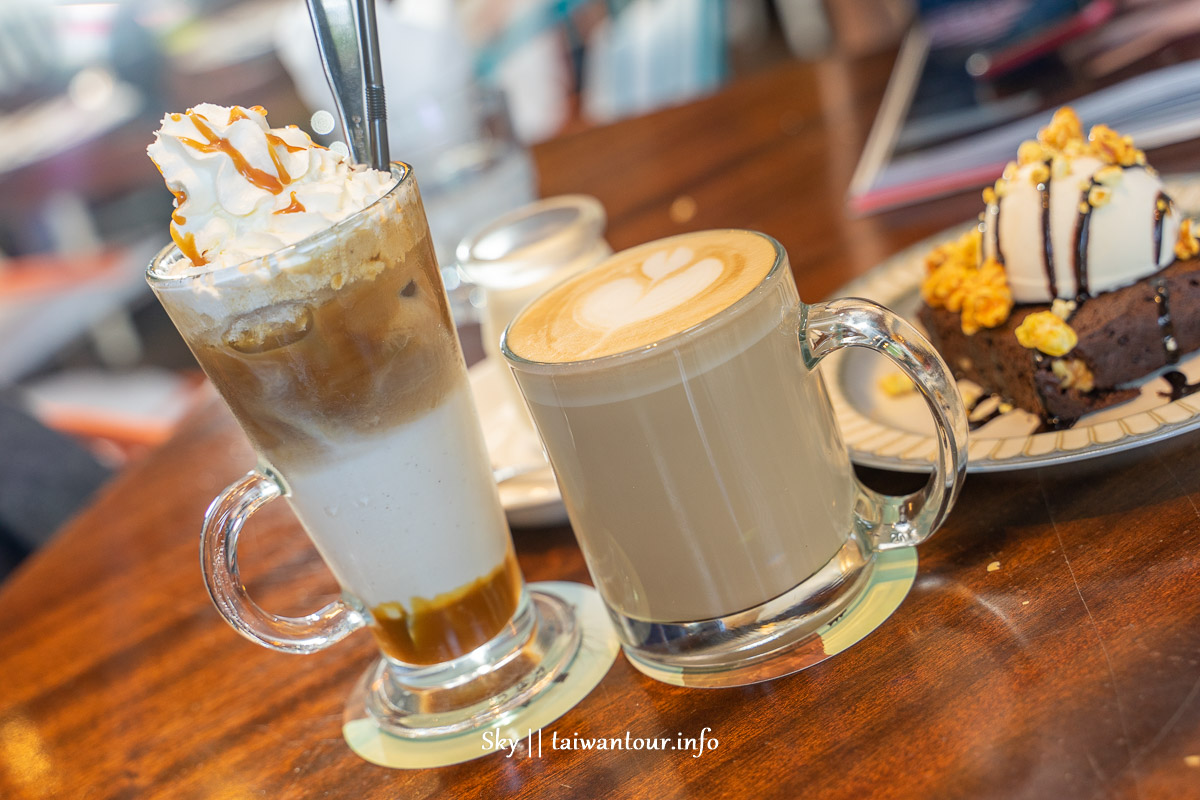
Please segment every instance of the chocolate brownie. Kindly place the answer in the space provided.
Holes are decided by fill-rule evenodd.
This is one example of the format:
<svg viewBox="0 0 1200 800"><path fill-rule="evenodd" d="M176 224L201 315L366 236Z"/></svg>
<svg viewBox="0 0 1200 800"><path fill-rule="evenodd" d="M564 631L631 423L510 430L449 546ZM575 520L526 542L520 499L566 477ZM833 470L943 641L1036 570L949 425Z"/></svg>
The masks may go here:
<svg viewBox="0 0 1200 800"><path fill-rule="evenodd" d="M1066 356L1058 359L1021 345L1015 331L1031 313L1049 311L1049 304L1018 304L1002 324L967 335L962 332L960 313L923 305L918 314L932 342L958 376L978 383L985 392L997 394L1014 405L1037 413L1051 425L1067 425L1087 413L1133 398L1138 390L1123 386L1200 348L1200 257L1176 262L1161 271L1130 286L1084 299L1067 320L1079 340ZM1077 385L1064 387L1064 372L1089 375L1091 388L1085 392ZM1054 361L1061 362L1056 372Z"/></svg>

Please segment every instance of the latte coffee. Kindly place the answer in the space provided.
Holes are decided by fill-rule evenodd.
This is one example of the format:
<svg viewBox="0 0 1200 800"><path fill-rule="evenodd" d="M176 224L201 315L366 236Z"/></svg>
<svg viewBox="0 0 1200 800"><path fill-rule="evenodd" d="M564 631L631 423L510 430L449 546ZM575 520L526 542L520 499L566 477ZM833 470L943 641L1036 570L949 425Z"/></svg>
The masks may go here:
<svg viewBox="0 0 1200 800"><path fill-rule="evenodd" d="M685 686L736 686L780 677L824 660L881 622L907 590L879 556L887 550L904 550L885 562L916 561L912 548L935 532L953 504L966 464L966 414L944 363L911 325L870 300L846 299L810 305L800 302L784 249L769 236L747 231L723 230L679 235L621 252L535 298L511 323L501 344L551 459L572 525L630 663L654 679ZM914 382L933 415L938 433L934 472L925 488L907 497L888 497L857 484L817 364L825 355L851 345L883 353Z"/></svg>
<svg viewBox="0 0 1200 800"><path fill-rule="evenodd" d="M777 243L757 233L729 230L682 235L625 251L544 294L517 317L507 332L506 349L557 474L567 507L595 582L611 608L631 621L686 622L722 617L760 605L793 589L830 562L845 546L853 527L854 479L818 373L804 369L795 329L798 296Z"/></svg>

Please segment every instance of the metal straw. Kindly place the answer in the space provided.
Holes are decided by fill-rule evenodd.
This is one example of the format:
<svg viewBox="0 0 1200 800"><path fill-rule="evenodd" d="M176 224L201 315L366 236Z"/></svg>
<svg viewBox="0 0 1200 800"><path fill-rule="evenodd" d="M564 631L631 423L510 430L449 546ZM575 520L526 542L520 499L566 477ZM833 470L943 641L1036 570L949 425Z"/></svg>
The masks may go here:
<svg viewBox="0 0 1200 800"><path fill-rule="evenodd" d="M346 136L351 158L357 163L365 163L376 169L387 171L389 163L385 99L374 0L307 0L320 55Z"/></svg>

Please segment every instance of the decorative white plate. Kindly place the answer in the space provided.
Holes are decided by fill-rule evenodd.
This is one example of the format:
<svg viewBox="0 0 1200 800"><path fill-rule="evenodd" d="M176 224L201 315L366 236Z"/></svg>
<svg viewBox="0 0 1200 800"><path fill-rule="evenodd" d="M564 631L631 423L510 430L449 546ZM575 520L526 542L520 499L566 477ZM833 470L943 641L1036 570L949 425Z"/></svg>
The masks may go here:
<svg viewBox="0 0 1200 800"><path fill-rule="evenodd" d="M543 458L541 445L523 408L515 408L507 384L506 366L486 358L469 368L469 376L493 468L498 473L500 498L510 524L514 527L540 527L566 524L567 516L553 472Z"/></svg>
<svg viewBox="0 0 1200 800"><path fill-rule="evenodd" d="M1139 382L1141 393L1134 400L1081 417L1070 429L1037 433L1038 417L1018 408L1000 415L969 433L968 470L974 472L1015 470L1081 460L1145 445L1200 427L1200 392L1172 402L1164 373L1174 370L1185 374L1190 385L1200 381L1200 353L1195 353ZM867 466L914 472L931 470L936 448L933 423L923 399L914 391L895 398L880 390L880 379L898 371L883 356L856 347L830 355L824 371L834 409L853 462ZM883 304L915 324L924 269L924 256L936 245L962 235L968 224L943 232L896 255L862 277L839 289L835 296L867 298ZM1192 213L1197 181L1191 178L1172 191L1181 207ZM997 404L993 399L981 401L971 417L985 417Z"/></svg>

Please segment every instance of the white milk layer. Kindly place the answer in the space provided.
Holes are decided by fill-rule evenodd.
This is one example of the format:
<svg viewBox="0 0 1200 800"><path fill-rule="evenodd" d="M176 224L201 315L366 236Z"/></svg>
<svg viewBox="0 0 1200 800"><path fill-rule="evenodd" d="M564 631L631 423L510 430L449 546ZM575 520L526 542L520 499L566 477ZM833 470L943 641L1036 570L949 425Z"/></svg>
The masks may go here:
<svg viewBox="0 0 1200 800"><path fill-rule="evenodd" d="M431 413L346 449L350 452L301 469L282 470L291 487L290 503L339 582L369 607L396 601L411 611L413 596L431 599L487 575L501 565L508 550L509 534L471 394L464 379Z"/></svg>

